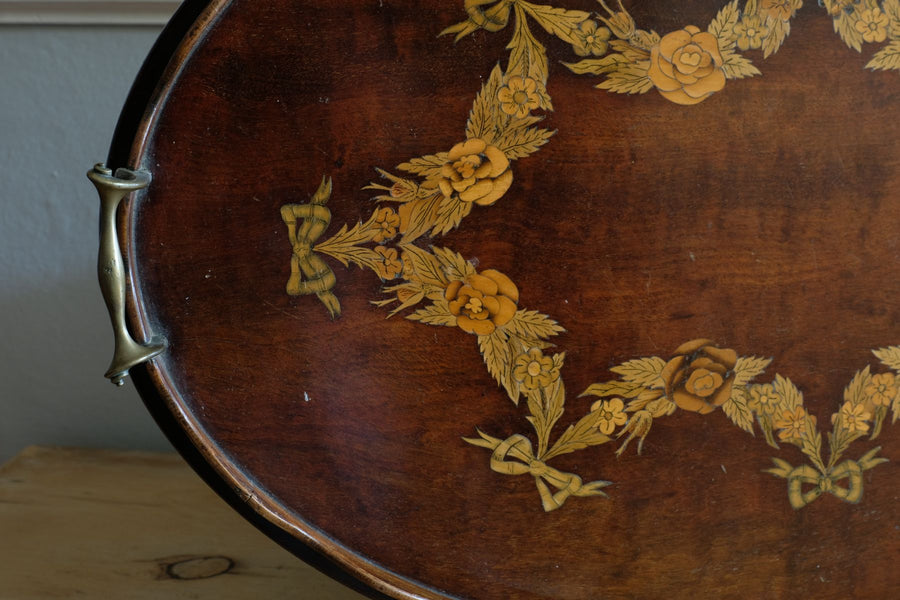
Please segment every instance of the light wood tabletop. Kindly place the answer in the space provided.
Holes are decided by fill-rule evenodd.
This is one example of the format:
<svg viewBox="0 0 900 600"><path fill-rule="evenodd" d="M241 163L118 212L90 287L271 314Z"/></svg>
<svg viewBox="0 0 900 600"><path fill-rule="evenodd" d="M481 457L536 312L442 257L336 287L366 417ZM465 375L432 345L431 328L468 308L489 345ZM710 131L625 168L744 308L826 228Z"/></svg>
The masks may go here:
<svg viewBox="0 0 900 600"><path fill-rule="evenodd" d="M120 451L29 447L0 469L0 600L43 600L59 598L178 599L304 598L319 600L362 600L361 596L306 565L260 533L217 497L177 455Z"/></svg>

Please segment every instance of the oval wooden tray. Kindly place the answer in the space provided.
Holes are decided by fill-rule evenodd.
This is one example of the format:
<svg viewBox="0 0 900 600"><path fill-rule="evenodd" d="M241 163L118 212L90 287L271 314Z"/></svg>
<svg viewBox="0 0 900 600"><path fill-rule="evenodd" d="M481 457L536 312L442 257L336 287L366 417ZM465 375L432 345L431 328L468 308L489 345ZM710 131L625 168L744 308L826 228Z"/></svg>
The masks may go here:
<svg viewBox="0 0 900 600"><path fill-rule="evenodd" d="M133 373L148 407L187 458L234 506L293 552L321 565L332 560L378 594L396 598L561 599L688 597L888 597L900 582L896 569L900 438L892 423L900 410L897 251L900 183L897 58L900 6L896 0L816 3L782 0L613 3L359 0L343 2L219 1L183 7L147 61L121 118L108 164L149 170L154 181L127 202L120 219L130 273L130 327L141 337L164 336L169 349Z"/></svg>

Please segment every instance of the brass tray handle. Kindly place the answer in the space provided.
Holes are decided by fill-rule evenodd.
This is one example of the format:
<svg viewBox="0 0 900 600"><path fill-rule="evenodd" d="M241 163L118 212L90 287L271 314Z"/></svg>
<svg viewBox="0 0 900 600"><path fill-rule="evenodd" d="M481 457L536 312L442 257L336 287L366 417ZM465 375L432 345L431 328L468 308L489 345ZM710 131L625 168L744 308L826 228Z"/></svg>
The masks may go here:
<svg viewBox="0 0 900 600"><path fill-rule="evenodd" d="M110 315L115 337L114 356L105 376L118 386L122 386L130 368L145 362L158 355L167 348L164 340L154 339L148 344L141 344L132 337L127 328L125 320L126 296L126 278L123 257L119 246L116 219L119 204L128 194L147 187L151 180L150 173L144 170L117 169L115 173L100 162L87 175L98 191L101 203L100 220L100 248L98 262L98 274L101 290Z"/></svg>

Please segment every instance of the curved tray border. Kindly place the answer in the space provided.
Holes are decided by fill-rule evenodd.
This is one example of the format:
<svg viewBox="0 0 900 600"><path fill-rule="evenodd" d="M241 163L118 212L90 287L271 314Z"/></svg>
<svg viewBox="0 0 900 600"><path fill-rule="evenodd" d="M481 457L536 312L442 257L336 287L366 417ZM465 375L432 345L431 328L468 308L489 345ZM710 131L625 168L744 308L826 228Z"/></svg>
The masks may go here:
<svg viewBox="0 0 900 600"><path fill-rule="evenodd" d="M403 577L359 555L296 515L292 514L271 497L260 493L257 485L226 456L193 416L163 367L153 361L132 368L131 376L149 412L178 452L212 489L249 522L283 547L317 569L350 588L375 600L394 598L405 600L448 600L452 597ZM163 31L142 66L130 91L118 120L106 163L114 170L120 167L141 168L149 137L181 71L208 31L231 4L231 0L189 0L183 4ZM151 338L142 292L133 270L128 270L128 323L137 338ZM141 194L127 199L119 216L120 244L126 253L128 265L136 264L135 248L132 243L134 227L134 207Z"/></svg>

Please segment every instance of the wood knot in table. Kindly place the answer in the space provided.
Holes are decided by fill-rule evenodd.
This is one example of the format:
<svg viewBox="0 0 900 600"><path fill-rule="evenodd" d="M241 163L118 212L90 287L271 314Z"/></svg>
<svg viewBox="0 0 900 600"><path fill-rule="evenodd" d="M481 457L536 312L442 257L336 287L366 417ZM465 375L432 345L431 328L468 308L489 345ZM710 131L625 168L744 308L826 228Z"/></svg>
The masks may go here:
<svg viewBox="0 0 900 600"><path fill-rule="evenodd" d="M159 560L161 571L160 579L190 580L207 579L228 573L235 567L235 562L230 558L223 556L179 556Z"/></svg>

